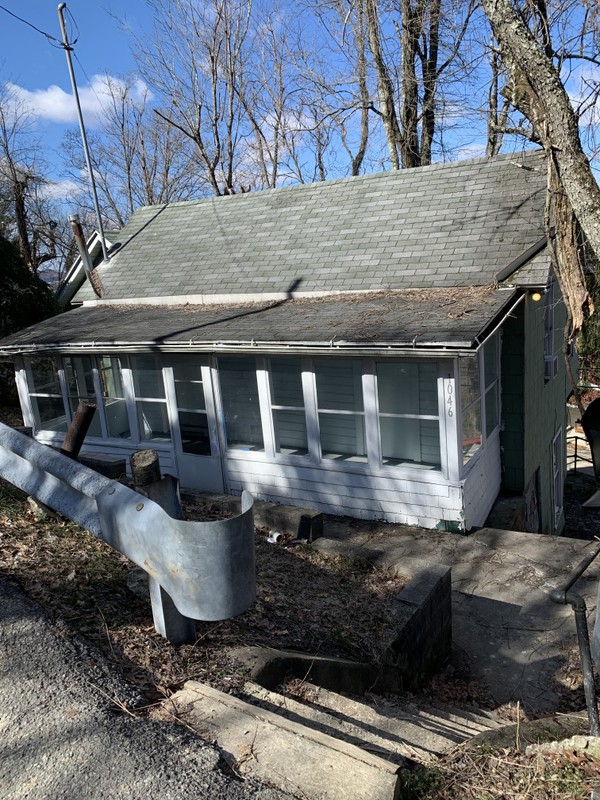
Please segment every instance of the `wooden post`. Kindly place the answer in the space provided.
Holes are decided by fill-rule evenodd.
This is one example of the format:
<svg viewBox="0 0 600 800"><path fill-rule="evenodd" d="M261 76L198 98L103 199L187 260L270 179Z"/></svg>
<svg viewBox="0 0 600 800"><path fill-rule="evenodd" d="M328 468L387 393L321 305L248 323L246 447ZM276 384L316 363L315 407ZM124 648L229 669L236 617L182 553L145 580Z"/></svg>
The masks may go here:
<svg viewBox="0 0 600 800"><path fill-rule="evenodd" d="M182 512L179 497L177 480L169 475L161 480L159 458L156 451L149 449L133 453L130 459L132 474L136 490L158 504L173 518L182 519ZM149 588L154 624L157 632L173 644L194 644L196 640L196 630L195 621L181 614L177 609L172 599L155 578L149 575Z"/></svg>

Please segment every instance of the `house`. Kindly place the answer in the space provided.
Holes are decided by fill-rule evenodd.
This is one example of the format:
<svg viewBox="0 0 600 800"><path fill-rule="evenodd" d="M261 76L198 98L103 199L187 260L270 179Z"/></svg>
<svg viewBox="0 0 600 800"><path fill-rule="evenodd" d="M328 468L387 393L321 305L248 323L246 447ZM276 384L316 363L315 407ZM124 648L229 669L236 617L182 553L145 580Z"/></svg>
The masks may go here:
<svg viewBox="0 0 600 800"><path fill-rule="evenodd" d="M522 528L557 533L563 526L562 496L565 462L565 400L570 391L561 354L565 313L552 272L544 232L546 165L539 151L518 154L140 209L119 235L121 248L96 269L104 290L100 299L86 282L73 297L76 308L0 341L0 353L13 358L24 417L39 441L58 445L80 399L97 402L98 411L85 444L88 451L125 456L144 446L158 450L163 472L179 475L183 488L238 493L245 488L262 499L315 507L327 512L460 531L484 524L500 492L522 497Z"/></svg>

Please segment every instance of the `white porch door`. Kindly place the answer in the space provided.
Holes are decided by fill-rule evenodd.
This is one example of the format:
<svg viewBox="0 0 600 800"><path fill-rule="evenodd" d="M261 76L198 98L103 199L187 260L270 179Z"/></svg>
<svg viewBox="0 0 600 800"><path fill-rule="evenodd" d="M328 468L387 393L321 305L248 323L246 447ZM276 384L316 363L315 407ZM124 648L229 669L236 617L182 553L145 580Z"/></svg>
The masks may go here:
<svg viewBox="0 0 600 800"><path fill-rule="evenodd" d="M217 492L223 492L223 476L216 422L215 407L208 360L196 355L169 356L166 371L170 378L167 382L170 402L173 438L180 482L183 489Z"/></svg>

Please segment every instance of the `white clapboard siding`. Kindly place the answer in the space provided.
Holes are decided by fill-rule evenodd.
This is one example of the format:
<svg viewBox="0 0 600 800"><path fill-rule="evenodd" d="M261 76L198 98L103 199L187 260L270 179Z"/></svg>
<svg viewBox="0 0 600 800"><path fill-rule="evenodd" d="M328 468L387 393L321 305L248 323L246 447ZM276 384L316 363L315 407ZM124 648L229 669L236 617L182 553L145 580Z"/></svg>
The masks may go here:
<svg viewBox="0 0 600 800"><path fill-rule="evenodd" d="M486 442L485 446L475 459L465 477L464 484L464 504L466 529L476 526L482 526L490 512L500 490L501 478L501 455L499 439L499 432L495 431Z"/></svg>
<svg viewBox="0 0 600 800"><path fill-rule="evenodd" d="M353 473L324 467L291 466L262 461L227 458L227 470L230 491L237 493L246 488L256 496L276 502L310 506L329 513L348 514L368 519L378 519L434 527L442 519L460 523L462 519L462 501L460 492L450 494L448 484L441 475L428 473L425 481L368 473Z"/></svg>

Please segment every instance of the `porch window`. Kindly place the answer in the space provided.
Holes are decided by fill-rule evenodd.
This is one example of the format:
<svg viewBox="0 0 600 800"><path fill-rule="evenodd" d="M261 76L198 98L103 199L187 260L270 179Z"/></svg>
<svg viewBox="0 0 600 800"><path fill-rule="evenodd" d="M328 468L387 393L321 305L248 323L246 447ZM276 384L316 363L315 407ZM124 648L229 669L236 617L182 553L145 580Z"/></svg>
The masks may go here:
<svg viewBox="0 0 600 800"><path fill-rule="evenodd" d="M479 355L475 355L460 360L461 413L462 443L463 463L467 464L480 448L482 443L481 391Z"/></svg>
<svg viewBox="0 0 600 800"><path fill-rule="evenodd" d="M67 432L67 421L57 365L53 358L46 357L32 357L29 362L26 371L29 393L36 429L55 432Z"/></svg>
<svg viewBox="0 0 600 800"><path fill-rule="evenodd" d="M97 367L99 382L99 387L101 395L108 437L130 439L131 435L123 382L120 357L99 356L97 360Z"/></svg>
<svg viewBox="0 0 600 800"><path fill-rule="evenodd" d="M483 351L484 377L485 405L485 426L486 436L489 436L496 428L499 424L500 410L500 389L499 366L499 336L494 336L485 343Z"/></svg>
<svg viewBox="0 0 600 800"><path fill-rule="evenodd" d="M419 466L440 469L441 463L437 383L437 364L422 362L380 362L376 364L380 435L383 465L394 465Z"/></svg>
<svg viewBox="0 0 600 800"><path fill-rule="evenodd" d="M171 439L162 370L155 357L150 355L131 356L131 363L135 402L140 440L167 440Z"/></svg>
<svg viewBox="0 0 600 800"><path fill-rule="evenodd" d="M230 449L252 451L264 451L264 444L260 411L255 359L251 357L219 357L218 363L227 445Z"/></svg>
<svg viewBox="0 0 600 800"><path fill-rule="evenodd" d="M560 521L560 517L563 509L564 495L564 470L565 462L563 433L561 428L553 438L552 447L552 482L553 494L554 516L554 530L556 530Z"/></svg>
<svg viewBox="0 0 600 800"><path fill-rule="evenodd" d="M275 441L275 452L290 455L306 455L308 451L308 442L302 382L302 373L301 360L298 356L289 358L273 358L270 362L270 386L271 404Z"/></svg>
<svg viewBox="0 0 600 800"><path fill-rule="evenodd" d="M202 376L202 367L198 363L182 359L178 359L173 361L173 373L177 403L181 439L183 452L196 455L211 455L210 436L206 409Z"/></svg>
<svg viewBox="0 0 600 800"><path fill-rule="evenodd" d="M63 364L69 404L71 415L74 414L80 402L84 402L96 405L96 394L95 390L92 359L88 356L68 357L63 359ZM98 409L92 419L88 432L90 436L102 437L102 431Z"/></svg>
<svg viewBox="0 0 600 800"><path fill-rule="evenodd" d="M365 420L362 387L362 366L360 361L352 359L315 359L314 364L322 459L348 460L358 462L367 462L365 429Z"/></svg>

